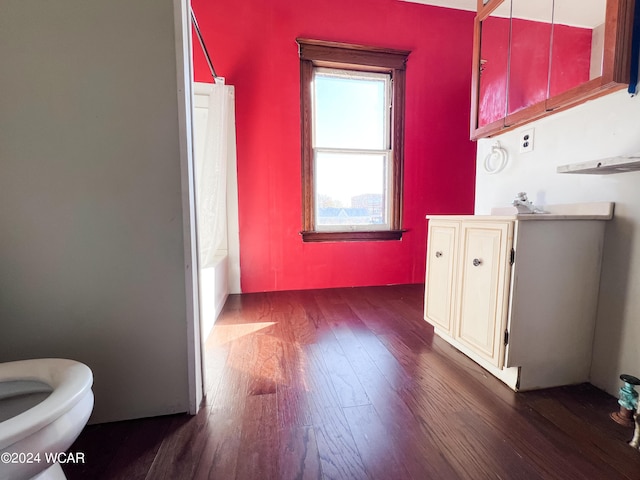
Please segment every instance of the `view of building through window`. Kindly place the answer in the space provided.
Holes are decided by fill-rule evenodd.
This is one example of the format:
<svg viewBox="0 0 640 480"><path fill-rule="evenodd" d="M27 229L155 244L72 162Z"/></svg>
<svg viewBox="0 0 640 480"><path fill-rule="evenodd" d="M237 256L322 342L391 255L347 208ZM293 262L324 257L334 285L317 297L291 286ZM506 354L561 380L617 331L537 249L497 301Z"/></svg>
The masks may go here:
<svg viewBox="0 0 640 480"><path fill-rule="evenodd" d="M316 197L317 225L363 225L374 224L378 225L387 223L386 168L387 160L384 155L366 155L328 154L321 152L316 155Z"/></svg>

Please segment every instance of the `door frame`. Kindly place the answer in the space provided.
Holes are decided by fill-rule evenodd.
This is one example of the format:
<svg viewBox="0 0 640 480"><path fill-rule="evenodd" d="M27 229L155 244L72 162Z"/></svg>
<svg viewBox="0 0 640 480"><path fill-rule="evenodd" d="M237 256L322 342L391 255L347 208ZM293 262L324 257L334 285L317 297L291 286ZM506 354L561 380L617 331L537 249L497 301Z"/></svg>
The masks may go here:
<svg viewBox="0 0 640 480"><path fill-rule="evenodd" d="M183 236L185 268L186 320L187 346L188 407L188 414L194 415L198 413L203 397L202 357L200 323L199 273L195 195L192 102L193 95L192 88L193 69L191 35L190 0L173 0L177 81L177 94L179 118L179 137L183 223Z"/></svg>

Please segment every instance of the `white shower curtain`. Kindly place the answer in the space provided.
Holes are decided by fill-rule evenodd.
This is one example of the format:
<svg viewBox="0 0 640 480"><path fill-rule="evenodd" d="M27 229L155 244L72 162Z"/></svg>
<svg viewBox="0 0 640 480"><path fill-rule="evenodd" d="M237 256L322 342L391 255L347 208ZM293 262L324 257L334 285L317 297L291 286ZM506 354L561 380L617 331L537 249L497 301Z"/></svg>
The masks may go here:
<svg viewBox="0 0 640 480"><path fill-rule="evenodd" d="M227 222L226 204L227 190L227 166L229 147L229 141L235 139L235 130L233 106L234 98L233 87L222 84L212 84L208 102L208 111L203 153L195 157L196 203L198 226L198 234L201 268L205 268L214 264L214 258L219 249L226 248Z"/></svg>

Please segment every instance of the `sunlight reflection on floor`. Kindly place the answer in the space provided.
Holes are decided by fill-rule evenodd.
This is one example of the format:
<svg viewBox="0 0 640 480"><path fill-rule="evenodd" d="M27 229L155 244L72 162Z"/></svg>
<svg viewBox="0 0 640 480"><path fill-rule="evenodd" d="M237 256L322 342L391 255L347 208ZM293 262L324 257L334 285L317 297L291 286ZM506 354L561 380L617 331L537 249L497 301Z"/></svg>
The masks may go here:
<svg viewBox="0 0 640 480"><path fill-rule="evenodd" d="M219 346L238 339L244 336L249 335L258 331L269 327L275 324L277 322L259 322L261 323L238 324L226 325L216 324L206 343L207 346Z"/></svg>

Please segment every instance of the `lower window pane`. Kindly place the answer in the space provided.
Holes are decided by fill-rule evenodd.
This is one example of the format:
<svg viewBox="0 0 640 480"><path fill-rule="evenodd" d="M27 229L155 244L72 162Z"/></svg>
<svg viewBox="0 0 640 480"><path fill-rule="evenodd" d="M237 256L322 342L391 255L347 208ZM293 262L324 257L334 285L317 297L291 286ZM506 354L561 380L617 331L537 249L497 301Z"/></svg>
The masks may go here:
<svg viewBox="0 0 640 480"><path fill-rule="evenodd" d="M316 230L347 230L388 229L388 156L383 153L340 153L316 151L314 176L315 182Z"/></svg>

